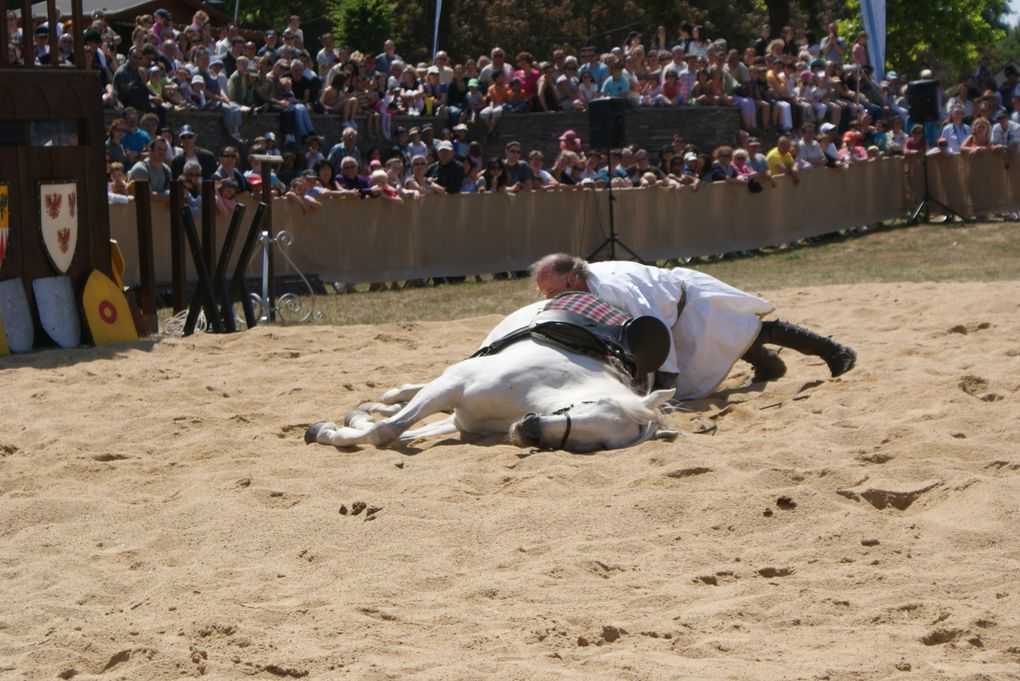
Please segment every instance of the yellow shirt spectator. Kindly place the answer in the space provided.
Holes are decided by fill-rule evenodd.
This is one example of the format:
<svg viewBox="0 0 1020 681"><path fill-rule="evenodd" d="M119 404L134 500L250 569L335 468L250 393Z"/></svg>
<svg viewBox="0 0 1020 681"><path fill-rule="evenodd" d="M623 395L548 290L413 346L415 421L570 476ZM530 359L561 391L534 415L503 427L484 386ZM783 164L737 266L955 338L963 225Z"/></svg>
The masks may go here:
<svg viewBox="0 0 1020 681"><path fill-rule="evenodd" d="M782 152L778 146L770 151L766 156L770 174L775 175L789 173L789 169L795 167L795 159L790 151Z"/></svg>

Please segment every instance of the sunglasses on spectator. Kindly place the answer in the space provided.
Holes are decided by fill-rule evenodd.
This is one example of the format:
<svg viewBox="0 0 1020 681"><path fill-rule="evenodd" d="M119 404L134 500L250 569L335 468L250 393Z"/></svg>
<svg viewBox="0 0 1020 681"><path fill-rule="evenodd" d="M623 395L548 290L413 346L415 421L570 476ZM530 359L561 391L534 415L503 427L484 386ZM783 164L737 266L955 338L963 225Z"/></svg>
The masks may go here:
<svg viewBox="0 0 1020 681"><path fill-rule="evenodd" d="M519 148L510 148L506 150L509 153L521 153L521 149Z"/></svg>
<svg viewBox="0 0 1020 681"><path fill-rule="evenodd" d="M341 166L342 170L351 169L357 169L357 165L348 164Z"/></svg>

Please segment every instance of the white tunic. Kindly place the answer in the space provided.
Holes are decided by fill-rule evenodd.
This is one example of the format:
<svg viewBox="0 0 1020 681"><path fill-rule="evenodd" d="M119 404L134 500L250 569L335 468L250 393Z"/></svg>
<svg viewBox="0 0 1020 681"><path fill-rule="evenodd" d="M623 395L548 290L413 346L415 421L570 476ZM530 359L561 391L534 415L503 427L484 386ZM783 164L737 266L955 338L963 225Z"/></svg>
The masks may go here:
<svg viewBox="0 0 1020 681"><path fill-rule="evenodd" d="M734 364L747 350L756 338L761 326L760 316L773 311L773 305L768 301L730 286L710 276L690 269L678 268L670 270L622 261L612 261L589 264L588 288L599 297L635 316L650 315L659 319L671 330L672 342L670 352L661 370L678 373L676 398L693 399L712 392L725 378ZM686 305L678 318L677 304L686 288Z"/></svg>

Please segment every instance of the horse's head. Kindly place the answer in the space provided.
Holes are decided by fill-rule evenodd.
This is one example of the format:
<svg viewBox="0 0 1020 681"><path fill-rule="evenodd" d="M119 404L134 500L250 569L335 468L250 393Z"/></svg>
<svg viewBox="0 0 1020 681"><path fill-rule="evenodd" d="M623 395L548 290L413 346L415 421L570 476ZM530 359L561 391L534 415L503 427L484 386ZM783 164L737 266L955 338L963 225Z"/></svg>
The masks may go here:
<svg viewBox="0 0 1020 681"><path fill-rule="evenodd" d="M673 439L677 432L662 429L657 408L673 396L674 390L659 390L642 398L635 396L633 400L610 398L575 403L548 414L529 414L510 426L510 439L516 446L568 451L580 453L628 447L652 438Z"/></svg>

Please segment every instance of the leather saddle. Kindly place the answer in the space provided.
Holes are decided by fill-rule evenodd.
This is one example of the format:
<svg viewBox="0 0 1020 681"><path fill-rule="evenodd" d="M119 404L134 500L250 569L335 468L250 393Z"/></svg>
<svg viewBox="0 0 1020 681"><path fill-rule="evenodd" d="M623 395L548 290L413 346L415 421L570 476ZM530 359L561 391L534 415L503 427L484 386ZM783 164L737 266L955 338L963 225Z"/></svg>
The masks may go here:
<svg viewBox="0 0 1020 681"><path fill-rule="evenodd" d="M524 338L534 336L553 343L572 351L617 358L635 379L658 369L668 355L670 344L669 330L661 321L651 316L643 316L631 319L621 325L602 324L570 311L558 309L543 311L537 314L531 325L514 331L475 352L472 357L491 355Z"/></svg>

